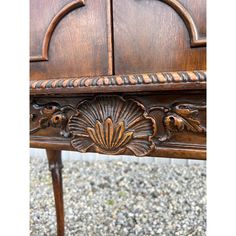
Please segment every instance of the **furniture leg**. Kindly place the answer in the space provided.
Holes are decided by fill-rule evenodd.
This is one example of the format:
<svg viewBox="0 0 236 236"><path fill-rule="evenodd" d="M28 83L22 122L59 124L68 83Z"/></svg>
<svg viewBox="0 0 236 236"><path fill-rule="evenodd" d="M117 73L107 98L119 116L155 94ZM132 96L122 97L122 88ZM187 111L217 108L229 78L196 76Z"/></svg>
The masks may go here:
<svg viewBox="0 0 236 236"><path fill-rule="evenodd" d="M51 171L53 187L55 203L57 222L57 235L60 236L64 236L64 214L63 195L62 176L61 171L63 167L61 157L61 151L59 150L52 150L46 149L49 166L49 170Z"/></svg>

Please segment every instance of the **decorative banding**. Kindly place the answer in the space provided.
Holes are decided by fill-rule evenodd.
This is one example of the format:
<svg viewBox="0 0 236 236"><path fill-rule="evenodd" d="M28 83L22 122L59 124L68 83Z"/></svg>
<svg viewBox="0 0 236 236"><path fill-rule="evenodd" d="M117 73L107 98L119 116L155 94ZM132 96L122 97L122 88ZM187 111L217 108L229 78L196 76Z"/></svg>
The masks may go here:
<svg viewBox="0 0 236 236"><path fill-rule="evenodd" d="M166 76L167 82L172 83L170 82L174 82L172 74L168 73L165 73L164 76L165 78Z"/></svg>
<svg viewBox="0 0 236 236"><path fill-rule="evenodd" d="M86 77L82 79L80 83L80 86L83 87L85 86L85 83L87 79Z"/></svg>
<svg viewBox="0 0 236 236"><path fill-rule="evenodd" d="M173 74L172 72L172 75L174 82L182 82L183 80L181 75L180 77L178 73L174 72Z"/></svg>
<svg viewBox="0 0 236 236"><path fill-rule="evenodd" d="M144 83L147 84L152 83L152 79L146 74L143 75Z"/></svg>
<svg viewBox="0 0 236 236"><path fill-rule="evenodd" d="M152 73L147 74L127 75L108 76L92 77L70 78L32 81L30 83L30 88L32 91L37 90L42 90L62 88L78 88L78 87L82 88L95 87L99 88L99 87L132 86L149 85L151 86L155 84L163 84L161 85L170 84L176 84L180 83L182 84L195 83L206 82L206 71L184 71L182 72L174 72Z"/></svg>
<svg viewBox="0 0 236 236"><path fill-rule="evenodd" d="M164 83L167 82L167 78L165 78L165 74L161 73L158 75L157 76L160 83Z"/></svg>
<svg viewBox="0 0 236 236"><path fill-rule="evenodd" d="M104 79L104 83L105 85L109 85L110 83L109 79L106 77Z"/></svg>
<svg viewBox="0 0 236 236"><path fill-rule="evenodd" d="M154 74L148 74L148 76L152 79L152 83L154 83L154 84L158 82L158 77Z"/></svg>
<svg viewBox="0 0 236 236"><path fill-rule="evenodd" d="M183 72L183 73L180 74L180 75L182 79L182 81L187 81L191 79L191 78L188 73ZM193 79L192 80L193 82Z"/></svg>
<svg viewBox="0 0 236 236"><path fill-rule="evenodd" d="M72 86L75 87L77 87L79 82L79 79L75 79Z"/></svg>
<svg viewBox="0 0 236 236"><path fill-rule="evenodd" d="M58 80L54 80L51 85L52 88L55 88L57 83L58 83Z"/></svg>
<svg viewBox="0 0 236 236"><path fill-rule="evenodd" d="M36 87L36 83L37 85L38 81L31 81L30 87L31 89L35 89Z"/></svg>
<svg viewBox="0 0 236 236"><path fill-rule="evenodd" d="M205 81L206 79L206 75L200 71L194 71L195 75L198 77L199 81Z"/></svg>
<svg viewBox="0 0 236 236"><path fill-rule="evenodd" d="M88 87L90 86L92 81L88 79L87 78L84 84L87 88Z"/></svg>
<svg viewBox="0 0 236 236"><path fill-rule="evenodd" d="M68 86L67 85L70 80L71 79L67 79L65 80L64 80L62 85L63 85L64 88Z"/></svg>
<svg viewBox="0 0 236 236"><path fill-rule="evenodd" d="M195 73L191 72L189 74L191 78L192 81L200 81L200 78L198 76L197 77Z"/></svg>
<svg viewBox="0 0 236 236"><path fill-rule="evenodd" d="M118 85L122 85L124 82L121 76L117 76L116 79L117 86Z"/></svg>
<svg viewBox="0 0 236 236"><path fill-rule="evenodd" d="M36 89L41 88L42 85L44 81L39 81L39 82L35 84L35 87Z"/></svg>
<svg viewBox="0 0 236 236"><path fill-rule="evenodd" d="M98 87L99 86L102 86L103 84L104 79L103 78L99 78L97 82ZM81 85L82 85L82 84L81 83Z"/></svg>
<svg viewBox="0 0 236 236"><path fill-rule="evenodd" d="M137 82L132 75L131 77L130 75L129 81L131 85L135 85Z"/></svg>
<svg viewBox="0 0 236 236"><path fill-rule="evenodd" d="M43 88L45 88L47 83L49 82L47 81L46 81L42 83L41 86Z"/></svg>

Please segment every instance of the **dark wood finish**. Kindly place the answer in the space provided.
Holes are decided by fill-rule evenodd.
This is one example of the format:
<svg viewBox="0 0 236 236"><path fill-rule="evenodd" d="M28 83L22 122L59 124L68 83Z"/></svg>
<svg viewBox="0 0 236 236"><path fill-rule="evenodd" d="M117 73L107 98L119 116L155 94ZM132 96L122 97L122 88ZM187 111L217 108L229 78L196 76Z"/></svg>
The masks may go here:
<svg viewBox="0 0 236 236"><path fill-rule="evenodd" d="M49 147L60 149L75 150L82 152L96 152L108 154L121 154L143 156L160 156L160 148L170 148L165 153L165 157L182 157L184 148L187 152L184 157L197 158L200 150L201 159L205 157L205 144L206 122L205 117L206 113L205 90L201 91L184 91L176 93L172 91L159 93L160 94L147 93L115 95L92 95L68 97L33 97L31 105L31 137L33 141L30 145L37 147L42 144L43 138L50 137L49 141L45 140L44 148L49 143ZM182 148L179 153L177 149ZM138 150L133 148L138 146Z"/></svg>
<svg viewBox="0 0 236 236"><path fill-rule="evenodd" d="M53 32L58 23L62 20L63 17L71 11L77 8L84 6L84 0L79 0L77 1L73 1L64 6L53 18L48 26L48 27L46 30L46 32L43 38L42 44L41 55L33 56L31 56L30 60L31 62L48 61L48 55L49 45L52 35ZM37 46L36 45L32 43L31 45L33 46ZM33 36L35 35L37 34L33 34ZM46 3L45 5L42 6L46 6ZM42 19L41 17L40 20Z"/></svg>
<svg viewBox="0 0 236 236"><path fill-rule="evenodd" d="M191 0L179 0L179 1L189 13L193 19L194 23L195 22L198 32L200 38L206 39L206 0L197 0L199 1Z"/></svg>
<svg viewBox="0 0 236 236"><path fill-rule="evenodd" d="M62 176L61 169L63 168L62 164L61 155L61 151L59 150L55 150L47 149L47 156L49 164L49 170L51 171L53 188L54 193L55 203L57 222L57 235L60 236L64 236L64 212L63 195Z"/></svg>
<svg viewBox="0 0 236 236"><path fill-rule="evenodd" d="M202 89L206 88L206 71L181 71L179 72L153 73L143 74L121 75L109 76L89 77L71 78L67 78L31 81L30 86L30 91L32 95L37 94L44 94L48 95L52 93L55 94L55 92L59 94L86 93L90 92L95 93L103 92L104 90L108 93L113 92L138 92L151 91L174 90L181 90Z"/></svg>
<svg viewBox="0 0 236 236"><path fill-rule="evenodd" d="M106 0L88 0L85 2L81 0L62 0L58 1L38 0L31 0L31 34L30 47L31 51L30 80L41 80L50 78L71 77L84 76L107 75L112 74L112 63L111 26L111 20L110 1Z"/></svg>
<svg viewBox="0 0 236 236"><path fill-rule="evenodd" d="M206 149L205 145L199 145L187 147L183 147L183 143L180 143L174 147L170 145L168 146L161 146L154 150L152 154L149 156L158 157L165 157L178 158L185 159L202 160L206 160ZM58 139L52 138L47 138L38 136L34 136L30 139L30 143L31 147L38 148L56 148L62 150L72 151L76 151L71 146L70 141L62 138Z"/></svg>
<svg viewBox="0 0 236 236"><path fill-rule="evenodd" d="M94 152L112 155L124 154L128 155L198 159L205 160L206 156L206 8L206 0L56 0L31 0L30 39L30 93L31 97L30 110L30 146L38 148L46 148L50 169L52 173L57 219L58 235L64 236L64 218L63 203L61 150L70 150L82 152Z"/></svg>
<svg viewBox="0 0 236 236"><path fill-rule="evenodd" d="M114 38L114 69L116 74L125 74L164 71L197 70L206 70L206 50L203 41L205 42L204 36L204 32L199 35L198 30L202 32L205 24L204 19L205 0L197 1L192 1L184 0L182 6L185 10L180 11L178 7L173 7L174 3L180 5L179 1L138 0L140 1L131 0L121 1L113 0ZM192 21L185 20L192 15ZM195 45L202 46L197 48L190 48ZM191 14L193 10L199 14ZM197 39L201 39L200 45ZM195 3L198 8L195 8Z"/></svg>

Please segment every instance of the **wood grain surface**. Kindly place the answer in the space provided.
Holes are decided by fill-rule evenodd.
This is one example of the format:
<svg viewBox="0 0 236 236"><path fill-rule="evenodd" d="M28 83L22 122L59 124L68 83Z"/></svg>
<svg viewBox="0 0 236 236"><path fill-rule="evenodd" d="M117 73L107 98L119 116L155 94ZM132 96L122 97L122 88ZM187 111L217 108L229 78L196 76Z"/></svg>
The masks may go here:
<svg viewBox="0 0 236 236"><path fill-rule="evenodd" d="M83 76L106 75L112 74L112 70L111 29L111 20L110 1L100 0L93 1L91 0L87 0L82 7L76 7L63 17L61 19L57 24L51 36L48 51L48 61L40 61L34 60L30 64L30 79L34 80L51 78ZM44 37L51 22L55 16L64 8L73 1L57 1L31 0L31 29L30 40L31 58L41 54Z"/></svg>
<svg viewBox="0 0 236 236"><path fill-rule="evenodd" d="M113 1L114 37L114 68L116 74L120 74L162 71L191 70L206 70L206 51L205 47L191 48L190 36L187 28L183 20L175 10L163 1L153 0L137 0L117 1ZM182 1L192 16L194 20L201 37L205 37L204 33L205 29L205 2L197 3L199 1Z"/></svg>
<svg viewBox="0 0 236 236"><path fill-rule="evenodd" d="M46 148L50 170L52 174L57 220L57 236L65 236L64 221L63 194L61 170L62 166L61 157L61 150L69 150L81 152L94 152L110 155L127 155L197 159L206 160L206 4L206 0L30 0L30 127L30 146L36 148Z"/></svg>

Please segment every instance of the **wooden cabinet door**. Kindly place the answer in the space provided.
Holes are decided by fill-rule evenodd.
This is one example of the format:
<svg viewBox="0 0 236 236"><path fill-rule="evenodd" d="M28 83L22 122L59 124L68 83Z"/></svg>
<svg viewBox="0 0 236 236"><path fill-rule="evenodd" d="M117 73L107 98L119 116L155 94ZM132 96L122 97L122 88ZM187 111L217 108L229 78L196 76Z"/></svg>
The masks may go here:
<svg viewBox="0 0 236 236"><path fill-rule="evenodd" d="M50 78L62 78L84 76L92 76L108 74L112 74L111 27L111 21L110 0L47 0L30 0L30 7L30 76L31 80L42 80Z"/></svg>
<svg viewBox="0 0 236 236"><path fill-rule="evenodd" d="M114 38L114 66L116 74L137 73L164 71L199 70L206 70L206 64L206 13L205 0L117 0L113 0Z"/></svg>

